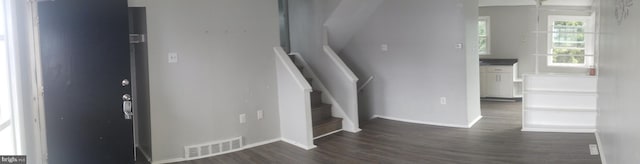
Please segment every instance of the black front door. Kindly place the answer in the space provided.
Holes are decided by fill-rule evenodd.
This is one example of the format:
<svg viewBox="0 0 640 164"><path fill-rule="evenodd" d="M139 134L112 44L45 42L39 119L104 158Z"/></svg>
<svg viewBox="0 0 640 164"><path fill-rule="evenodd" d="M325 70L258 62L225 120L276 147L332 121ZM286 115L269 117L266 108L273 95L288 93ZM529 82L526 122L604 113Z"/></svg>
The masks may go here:
<svg viewBox="0 0 640 164"><path fill-rule="evenodd" d="M134 158L132 120L125 118L123 110L123 95L132 93L129 85L123 86L122 80L130 78L130 67L128 31L128 8L126 0L57 0L53 1L39 1L38 6L42 77L44 89L44 107L46 122L46 132L48 159L50 164L115 164L134 163Z"/></svg>

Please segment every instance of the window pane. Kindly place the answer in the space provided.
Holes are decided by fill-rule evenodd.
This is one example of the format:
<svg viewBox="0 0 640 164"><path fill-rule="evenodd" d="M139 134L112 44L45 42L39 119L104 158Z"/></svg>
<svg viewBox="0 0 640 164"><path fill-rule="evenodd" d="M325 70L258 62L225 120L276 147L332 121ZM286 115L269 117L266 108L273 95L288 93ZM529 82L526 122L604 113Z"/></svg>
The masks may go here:
<svg viewBox="0 0 640 164"><path fill-rule="evenodd" d="M584 56L554 56L553 59L553 63L558 63L575 64L583 64L584 62Z"/></svg>
<svg viewBox="0 0 640 164"><path fill-rule="evenodd" d="M584 34L572 33L554 33L553 36L553 41L584 41Z"/></svg>
<svg viewBox="0 0 640 164"><path fill-rule="evenodd" d="M478 24L479 36L486 36L486 21L482 20L483 21L479 21Z"/></svg>
<svg viewBox="0 0 640 164"><path fill-rule="evenodd" d="M480 37L479 40L479 53L482 54L486 54L487 52L487 38L485 37Z"/></svg>
<svg viewBox="0 0 640 164"><path fill-rule="evenodd" d="M570 55L585 54L585 50L584 49L580 49L564 48L554 48L552 54L559 54Z"/></svg>
<svg viewBox="0 0 640 164"><path fill-rule="evenodd" d="M556 26L584 26L584 23L581 21L555 21L554 24Z"/></svg>

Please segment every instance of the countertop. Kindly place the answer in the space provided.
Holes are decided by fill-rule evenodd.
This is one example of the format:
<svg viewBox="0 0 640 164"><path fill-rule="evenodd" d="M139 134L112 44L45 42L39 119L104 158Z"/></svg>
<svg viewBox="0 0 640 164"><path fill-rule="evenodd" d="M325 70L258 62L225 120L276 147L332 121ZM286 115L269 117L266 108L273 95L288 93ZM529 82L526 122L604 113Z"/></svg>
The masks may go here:
<svg viewBox="0 0 640 164"><path fill-rule="evenodd" d="M480 59L480 64L481 66L488 65L512 65L518 62L518 59Z"/></svg>

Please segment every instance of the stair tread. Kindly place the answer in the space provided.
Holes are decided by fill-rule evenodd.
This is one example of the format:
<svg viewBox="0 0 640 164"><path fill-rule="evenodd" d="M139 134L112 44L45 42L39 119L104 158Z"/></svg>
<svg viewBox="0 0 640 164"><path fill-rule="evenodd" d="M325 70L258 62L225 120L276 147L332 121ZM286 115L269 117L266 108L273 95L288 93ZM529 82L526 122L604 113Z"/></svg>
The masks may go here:
<svg viewBox="0 0 640 164"><path fill-rule="evenodd" d="M313 122L313 126L314 128L322 126L330 123L337 122L341 122L342 120L342 118L335 117L331 117L331 118L320 120Z"/></svg>

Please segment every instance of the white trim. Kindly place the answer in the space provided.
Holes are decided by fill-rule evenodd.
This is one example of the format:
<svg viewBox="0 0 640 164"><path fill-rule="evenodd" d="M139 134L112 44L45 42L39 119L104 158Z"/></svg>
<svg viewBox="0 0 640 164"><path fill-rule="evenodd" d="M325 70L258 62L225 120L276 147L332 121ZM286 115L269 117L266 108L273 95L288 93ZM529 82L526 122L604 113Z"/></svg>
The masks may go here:
<svg viewBox="0 0 640 164"><path fill-rule="evenodd" d="M147 159L147 161L151 162L152 161L151 156L149 156L147 152L141 148L139 147L141 146L137 145L136 146L141 153L142 151L143 156Z"/></svg>
<svg viewBox="0 0 640 164"><path fill-rule="evenodd" d="M593 133L596 131L592 129L571 129L553 128L522 128L521 131L532 132L548 132L567 133Z"/></svg>
<svg viewBox="0 0 640 164"><path fill-rule="evenodd" d="M317 139L331 135L339 132L343 131L343 129L338 129L340 130L337 130L324 134L313 138L314 140Z"/></svg>
<svg viewBox="0 0 640 164"><path fill-rule="evenodd" d="M490 16L479 16L478 19L478 21L485 21L486 29L486 36L485 36L487 40L486 43L486 52L484 53L480 53L478 50L478 55L490 55L491 53L491 25ZM478 34L478 42L480 36Z"/></svg>
<svg viewBox="0 0 640 164"><path fill-rule="evenodd" d="M282 47L274 47L273 49L278 60L283 63L285 68L286 68L290 75L293 76L297 83L299 87L305 91L310 92L312 91L312 87L310 85L306 80L300 71L295 65L289 58L287 54L283 49Z"/></svg>
<svg viewBox="0 0 640 164"><path fill-rule="evenodd" d="M472 128L475 124L483 118L483 116L479 115L481 116L479 116L471 122L468 124L468 128Z"/></svg>
<svg viewBox="0 0 640 164"><path fill-rule="evenodd" d="M553 34L562 32L553 32L553 25L555 21L559 21L563 20L568 21L582 21L584 24L584 31L590 31L588 32L584 32L585 48L585 54L594 54L595 48L595 44L596 40L593 32L595 28L594 20L594 16L577 16L555 15L549 15L547 22L547 54L553 54L552 50L553 40ZM547 66L552 67L566 67L585 68L591 66L589 65L594 65L594 57L588 56L584 56L584 63L580 64L560 63L553 63L553 55L548 55L547 58Z"/></svg>
<svg viewBox="0 0 640 164"><path fill-rule="evenodd" d="M571 133L595 133L595 127L591 126L572 126L552 125L537 125L527 124L523 122L523 126L521 130L521 131L538 132L550 132Z"/></svg>
<svg viewBox="0 0 640 164"><path fill-rule="evenodd" d="M240 151L247 149L272 143L280 141L282 141L282 139L280 138L273 138L275 139L271 139L243 146L242 148L226 152L223 153L206 156L201 156L203 157L189 159L183 158L177 158L154 161L151 161L152 164L157 164L170 163L188 161L195 160L205 158L221 155L230 153Z"/></svg>
<svg viewBox="0 0 640 164"><path fill-rule="evenodd" d="M332 105L332 115L334 111L337 112L337 116L343 118L343 123L342 121L343 129L343 130L354 133L361 131L361 129L359 129L359 122L357 125L356 122L349 118L341 104L340 105L321 81L320 81L318 77L313 70L302 56L298 53L291 53L291 55L293 55L297 57L298 58L305 69L302 69L311 77L309 78L316 79L313 82L315 83L317 87L315 87L324 93L322 95L329 99L329 100Z"/></svg>
<svg viewBox="0 0 640 164"><path fill-rule="evenodd" d="M595 136L598 147L599 154L601 159L601 163L603 164L607 164L607 160L606 160L604 151L603 146L601 140L600 134L598 130L596 130L594 134Z"/></svg>
<svg viewBox="0 0 640 164"><path fill-rule="evenodd" d="M379 118L391 120L403 122L410 123L423 124L427 125L440 126L447 127L464 128L469 128L469 125L460 125L443 123L427 122L414 120L398 118L394 117L383 116L379 115L375 115L371 118Z"/></svg>
<svg viewBox="0 0 640 164"><path fill-rule="evenodd" d="M376 76L371 76L367 79L368 80L364 82L357 90L359 92L361 91L372 82L373 79L374 81L375 77Z"/></svg>
<svg viewBox="0 0 640 164"><path fill-rule="evenodd" d="M281 138L281 141L285 142L289 144L293 145L306 150L310 150L315 148L318 146L314 145L308 146L301 144L300 144L296 142L285 138Z"/></svg>
<svg viewBox="0 0 640 164"><path fill-rule="evenodd" d="M343 72L345 76L353 82L355 82L359 80L357 76L353 73L337 54L334 52L332 48L326 45L322 47L326 55L328 55L336 66Z"/></svg>
<svg viewBox="0 0 640 164"><path fill-rule="evenodd" d="M32 107L31 111L34 117L33 119L35 127L33 129L36 140L35 147L35 163L47 164L48 162L47 155L48 157L48 151L46 137L46 122L44 112L44 101L42 93L43 93L42 78L42 70L41 65L39 28L38 21L38 3L35 1L26 1L29 3L27 11L30 21L27 21L29 29L29 38L31 43L29 51L30 59L30 67L31 71L29 72L31 77L32 99Z"/></svg>

